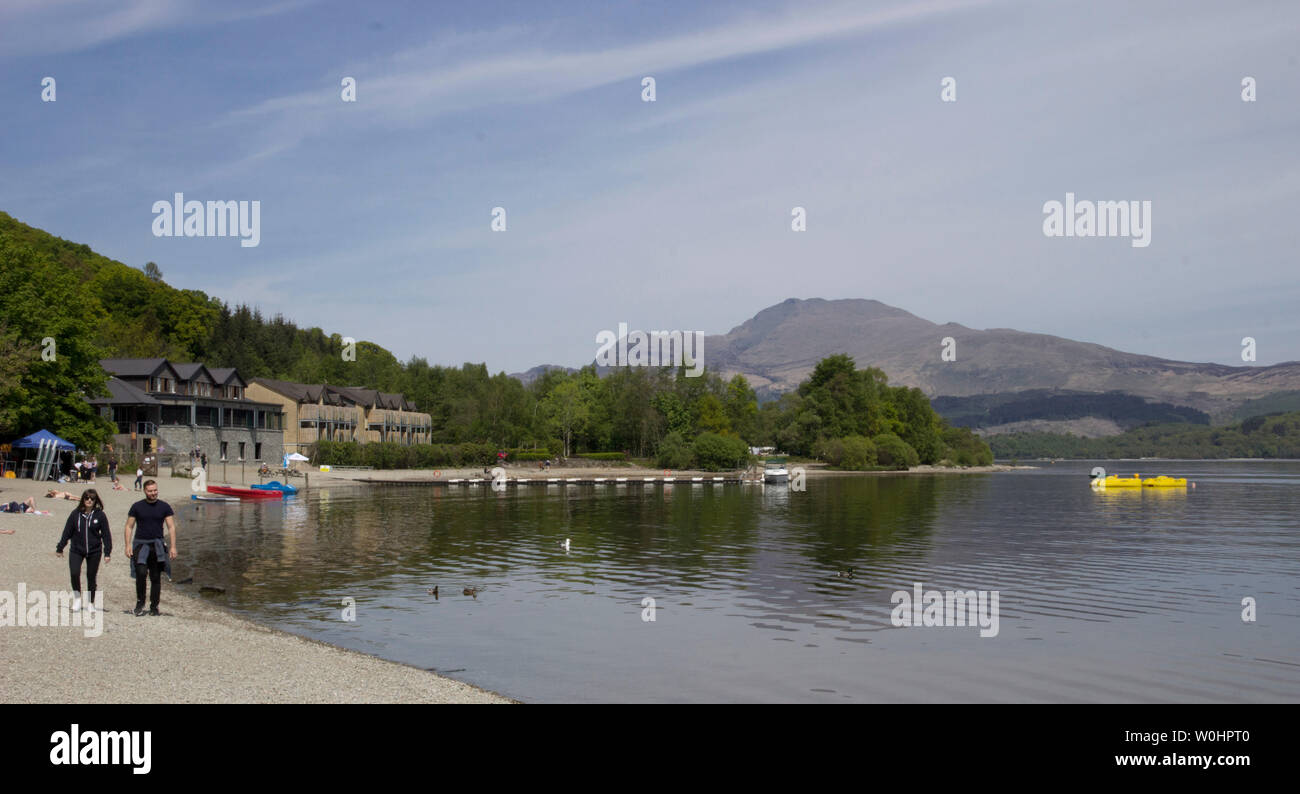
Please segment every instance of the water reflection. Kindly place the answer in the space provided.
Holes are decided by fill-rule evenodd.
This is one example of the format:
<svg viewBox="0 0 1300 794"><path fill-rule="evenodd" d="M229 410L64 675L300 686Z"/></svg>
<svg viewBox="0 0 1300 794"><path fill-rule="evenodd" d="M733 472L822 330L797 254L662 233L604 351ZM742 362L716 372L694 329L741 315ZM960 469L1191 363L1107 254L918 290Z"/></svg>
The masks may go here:
<svg viewBox="0 0 1300 794"><path fill-rule="evenodd" d="M526 699L666 700L699 699L824 699L828 692L881 700L922 671L945 676L957 659L988 666L982 698L1045 698L1030 682L1050 669L1090 699L1112 667L1135 668L1118 691L1158 700L1171 664L1196 678L1195 691L1207 697L1300 696L1295 673L1254 677L1244 690L1222 658L1296 658L1300 606L1291 582L1300 570L1293 516L1300 503L1300 465L1256 477L1222 464L1197 473L1201 488L1095 491L1087 486L1086 464L1004 475L813 479L804 494L773 486L693 484L576 486L564 483L494 492L489 488L376 487L306 492L283 502L202 505L184 527L195 584L222 587L229 606L284 628L423 667L464 670L458 677ZM920 581L928 587L1002 591L1002 634L994 641L958 629L915 633L890 625L891 593ZM1273 594L1272 618L1285 626L1238 637L1240 592ZM357 598L359 621L340 623L336 609L343 596ZM655 597L660 616L652 625L640 619L643 598ZM1038 643L1037 667L1013 648ZM1154 646L1168 663L1153 668L1146 662Z"/></svg>

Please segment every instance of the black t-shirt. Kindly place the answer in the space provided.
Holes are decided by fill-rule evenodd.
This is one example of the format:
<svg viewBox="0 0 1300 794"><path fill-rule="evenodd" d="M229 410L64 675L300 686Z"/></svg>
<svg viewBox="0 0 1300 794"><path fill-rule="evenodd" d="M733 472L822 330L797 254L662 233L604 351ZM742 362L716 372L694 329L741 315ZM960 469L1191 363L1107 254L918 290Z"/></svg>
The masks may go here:
<svg viewBox="0 0 1300 794"><path fill-rule="evenodd" d="M137 501L130 509L128 516L136 519L137 527L133 537L143 540L164 539L164 521L166 517L174 515L174 511L168 503L160 499L151 504L146 500Z"/></svg>

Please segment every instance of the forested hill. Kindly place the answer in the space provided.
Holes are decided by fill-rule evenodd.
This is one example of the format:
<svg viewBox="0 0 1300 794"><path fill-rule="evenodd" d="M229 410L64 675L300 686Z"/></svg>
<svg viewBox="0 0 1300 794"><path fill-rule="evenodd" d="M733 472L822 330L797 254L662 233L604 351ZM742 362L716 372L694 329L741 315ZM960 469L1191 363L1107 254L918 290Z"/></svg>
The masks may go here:
<svg viewBox="0 0 1300 794"><path fill-rule="evenodd" d="M319 328L302 329L280 316L266 318L247 305L232 306L199 290L176 289L165 282L158 266L150 262L143 271L93 252L87 245L70 242L22 223L0 211L0 237L17 247L28 246L37 257L46 258L86 296L94 309L93 342L109 357L164 357L177 362L199 361L212 366L237 368L244 377L269 377L306 382L353 383L396 392L401 371L395 356L377 345L359 342L357 362L343 362L341 336L327 335Z"/></svg>
<svg viewBox="0 0 1300 794"><path fill-rule="evenodd" d="M1147 457L1189 459L1266 458L1300 459L1300 411L1248 418L1238 423L1220 427L1209 427L1184 423L1151 425L1130 430L1120 435L1101 438L1087 438L1071 435L1043 433L1018 433L988 437L988 441L995 455L1003 459L1053 458L1080 459L1134 459Z"/></svg>

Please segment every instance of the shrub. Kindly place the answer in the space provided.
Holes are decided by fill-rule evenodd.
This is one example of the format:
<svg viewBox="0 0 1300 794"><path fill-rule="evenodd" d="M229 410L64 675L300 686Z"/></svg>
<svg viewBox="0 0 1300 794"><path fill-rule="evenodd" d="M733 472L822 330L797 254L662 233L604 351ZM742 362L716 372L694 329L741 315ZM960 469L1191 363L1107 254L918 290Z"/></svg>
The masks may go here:
<svg viewBox="0 0 1300 794"><path fill-rule="evenodd" d="M697 464L702 470L713 471L739 468L744 465L749 455L746 443L738 437L705 432L697 436L693 445L694 456Z"/></svg>
<svg viewBox="0 0 1300 794"><path fill-rule="evenodd" d="M877 463L877 449L870 439L859 435L853 435L842 439L842 457L839 467L843 469L860 471L869 470L875 467Z"/></svg>
<svg viewBox="0 0 1300 794"><path fill-rule="evenodd" d="M544 450L537 451L533 450L514 452L509 455L508 460L517 462L540 461L551 459L553 456L548 451Z"/></svg>
<svg viewBox="0 0 1300 794"><path fill-rule="evenodd" d="M876 449L876 456L880 465L893 470L904 470L919 464L919 456L913 448L896 435L891 433L883 433L872 439Z"/></svg>
<svg viewBox="0 0 1300 794"><path fill-rule="evenodd" d="M627 457L625 453L621 452L605 452L601 453L583 453L576 455L576 457L593 460L602 461L624 461Z"/></svg>
<svg viewBox="0 0 1300 794"><path fill-rule="evenodd" d="M812 452L814 457L826 461L831 467L839 467L844 457L844 444L842 439L820 439L813 445Z"/></svg>
<svg viewBox="0 0 1300 794"><path fill-rule="evenodd" d="M943 439L947 451L946 456L960 466L988 465L993 462L993 455L987 443L973 433L968 427L951 427L944 430Z"/></svg>
<svg viewBox="0 0 1300 794"><path fill-rule="evenodd" d="M693 452L680 432L674 431L665 436L659 443L656 461L658 466L671 469L682 469L691 467Z"/></svg>

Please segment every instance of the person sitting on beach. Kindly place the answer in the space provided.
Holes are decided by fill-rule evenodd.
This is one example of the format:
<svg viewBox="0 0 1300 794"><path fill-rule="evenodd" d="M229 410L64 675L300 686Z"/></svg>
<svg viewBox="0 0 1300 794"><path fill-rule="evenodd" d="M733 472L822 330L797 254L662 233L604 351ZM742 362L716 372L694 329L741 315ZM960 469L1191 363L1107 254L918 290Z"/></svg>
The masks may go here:
<svg viewBox="0 0 1300 794"><path fill-rule="evenodd" d="M45 495L48 498L53 498L69 500L74 500L78 499L72 493L65 491L59 491L51 488Z"/></svg>
<svg viewBox="0 0 1300 794"><path fill-rule="evenodd" d="M34 497L29 497L21 502L17 501L13 501L6 503L0 503L0 512L19 513L36 512Z"/></svg>

